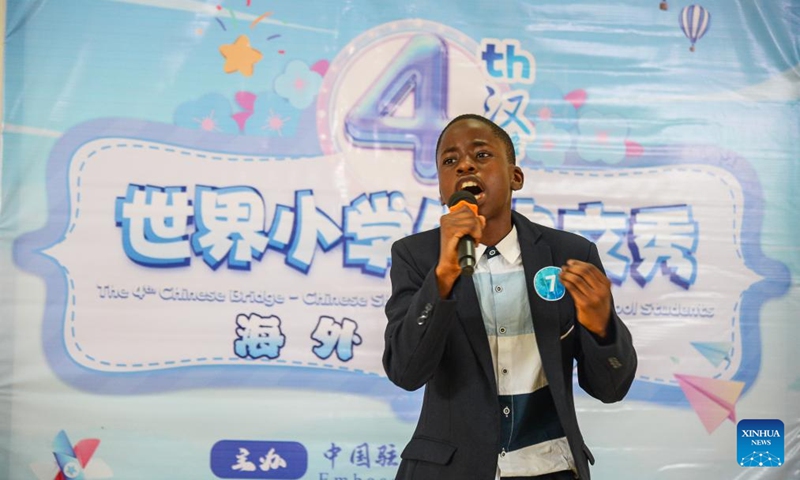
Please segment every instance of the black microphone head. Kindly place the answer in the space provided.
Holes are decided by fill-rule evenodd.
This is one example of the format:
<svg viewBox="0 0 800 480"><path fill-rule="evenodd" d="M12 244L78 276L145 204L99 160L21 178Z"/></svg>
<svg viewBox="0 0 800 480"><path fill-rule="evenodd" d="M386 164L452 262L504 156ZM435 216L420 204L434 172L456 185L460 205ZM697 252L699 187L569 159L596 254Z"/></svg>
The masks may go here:
<svg viewBox="0 0 800 480"><path fill-rule="evenodd" d="M452 194L448 201L448 207L452 207L461 202L462 201L472 204L477 205L477 201L475 195L470 192L466 190L458 190Z"/></svg>

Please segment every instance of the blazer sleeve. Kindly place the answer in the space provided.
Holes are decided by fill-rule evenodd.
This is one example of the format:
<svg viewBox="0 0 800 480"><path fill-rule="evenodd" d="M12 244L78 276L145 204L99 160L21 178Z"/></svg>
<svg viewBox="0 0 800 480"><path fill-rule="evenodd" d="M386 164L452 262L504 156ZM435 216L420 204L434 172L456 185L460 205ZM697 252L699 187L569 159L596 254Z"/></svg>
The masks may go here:
<svg viewBox="0 0 800 480"><path fill-rule="evenodd" d="M398 386L409 391L418 389L431 378L444 353L446 341L450 327L456 316L456 302L452 299L440 299L435 273L435 267L420 268L407 244L401 240L393 244L391 252L392 262L391 272L392 294L386 305L385 310L388 322L385 332L385 347L383 357L383 365L389 379Z"/></svg>
<svg viewBox="0 0 800 480"><path fill-rule="evenodd" d="M622 400L628 391L634 379L638 362L631 335L628 329L616 313L612 297L609 328L607 337L601 340L577 322L578 334L576 341L578 342L577 359L579 385L590 395L606 403L616 402ZM595 245L591 244L589 254L586 261L593 264L605 273Z"/></svg>

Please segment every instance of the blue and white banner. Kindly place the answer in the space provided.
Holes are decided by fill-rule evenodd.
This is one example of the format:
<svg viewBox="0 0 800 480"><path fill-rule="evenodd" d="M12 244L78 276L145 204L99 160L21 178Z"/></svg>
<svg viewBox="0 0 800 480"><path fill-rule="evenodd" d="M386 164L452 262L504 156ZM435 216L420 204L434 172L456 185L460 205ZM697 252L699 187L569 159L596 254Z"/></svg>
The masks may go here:
<svg viewBox="0 0 800 480"><path fill-rule="evenodd" d="M607 6L581 0L490 5L484 2L416 2L378 6L369 1L296 3L282 1L33 0L6 3L0 240L3 346L0 379L10 393L0 398L0 476L11 478L392 478L419 412L422 392L404 392L387 381L381 362L393 241L437 226L443 212L434 165L435 139L448 120L461 113L485 114L510 133L526 180L512 207L540 224L574 232L595 241L612 284L617 312L629 327L640 358L636 381L621 408L603 406L586 395L576 400L585 435L598 461L592 473L599 478L770 478L791 478L800 427L798 359L795 280L800 264L796 246L797 100L796 16L789 6L711 0L703 5L629 1ZM780 420L785 427L785 459L763 472L736 459L739 418Z"/></svg>

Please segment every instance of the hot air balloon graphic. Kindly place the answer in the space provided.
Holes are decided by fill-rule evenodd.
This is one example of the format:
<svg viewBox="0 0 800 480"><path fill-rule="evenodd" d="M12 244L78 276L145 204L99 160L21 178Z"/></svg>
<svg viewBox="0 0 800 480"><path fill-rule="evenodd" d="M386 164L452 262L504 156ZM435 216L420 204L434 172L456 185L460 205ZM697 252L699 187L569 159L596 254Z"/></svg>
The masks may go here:
<svg viewBox="0 0 800 480"><path fill-rule="evenodd" d="M690 5L682 9L679 16L679 23L684 34L691 42L690 51L695 52L695 44L708 30L710 26L711 16L705 8L699 5Z"/></svg>

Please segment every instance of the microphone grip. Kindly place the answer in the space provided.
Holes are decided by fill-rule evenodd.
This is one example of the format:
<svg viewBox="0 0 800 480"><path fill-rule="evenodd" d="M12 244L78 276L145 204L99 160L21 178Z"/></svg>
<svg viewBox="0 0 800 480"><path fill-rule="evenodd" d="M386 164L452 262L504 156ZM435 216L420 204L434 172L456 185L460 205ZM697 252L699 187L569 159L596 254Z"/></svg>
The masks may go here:
<svg viewBox="0 0 800 480"><path fill-rule="evenodd" d="M458 246L458 259L462 274L469 276L473 274L476 262L475 243L474 239L470 235L465 235L459 239Z"/></svg>

